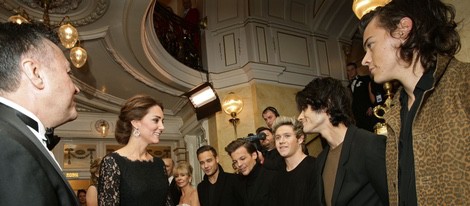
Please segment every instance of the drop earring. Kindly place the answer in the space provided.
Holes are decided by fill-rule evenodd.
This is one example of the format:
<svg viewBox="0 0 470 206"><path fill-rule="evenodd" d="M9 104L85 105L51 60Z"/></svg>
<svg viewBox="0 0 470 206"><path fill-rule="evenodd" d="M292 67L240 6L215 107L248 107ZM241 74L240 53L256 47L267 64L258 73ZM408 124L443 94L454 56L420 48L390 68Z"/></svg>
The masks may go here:
<svg viewBox="0 0 470 206"><path fill-rule="evenodd" d="M138 128L134 128L133 135L137 137L141 136L140 135L140 132Z"/></svg>

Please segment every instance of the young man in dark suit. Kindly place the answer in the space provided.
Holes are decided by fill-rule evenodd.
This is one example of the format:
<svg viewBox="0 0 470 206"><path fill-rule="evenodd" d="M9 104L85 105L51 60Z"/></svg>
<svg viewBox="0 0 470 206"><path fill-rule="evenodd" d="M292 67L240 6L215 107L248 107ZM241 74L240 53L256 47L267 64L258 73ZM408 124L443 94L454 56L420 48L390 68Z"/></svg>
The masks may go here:
<svg viewBox="0 0 470 206"><path fill-rule="evenodd" d="M214 147L207 145L205 145L200 147L197 151L197 157L200 164L201 168L205 174L203 180L198 184L197 188L199 200L201 206L237 206L242 205L241 199L236 187L239 182L235 174L225 173L219 162L218 156L216 151Z"/></svg>
<svg viewBox="0 0 470 206"><path fill-rule="evenodd" d="M69 77L70 65L60 48L56 45L58 41L57 35L43 25L33 24L0 23L0 140L0 191L0 205L42 205L46 206L63 205L79 205L77 198L52 153L48 149L47 144L50 140L45 137L46 128L54 128L76 118L77 114L73 97L80 91Z"/></svg>
<svg viewBox="0 0 470 206"><path fill-rule="evenodd" d="M354 126L352 118L351 103L351 95L347 88L343 87L340 81L327 76L326 78L317 78L312 81L301 91L297 93L296 98L297 106L300 112L298 119L303 125L303 132L308 133L319 133L328 143L316 160L315 178L317 183L313 194L316 201L313 205L358 205L367 206L388 205L388 200L385 163L385 137L376 135L372 133Z"/></svg>
<svg viewBox="0 0 470 206"><path fill-rule="evenodd" d="M253 143L245 138L238 138L227 145L225 149L230 156L233 164L239 175L239 191L242 197L245 206L264 206L273 205L276 203L275 188L275 181L278 173L275 171L265 169L258 161L258 153Z"/></svg>

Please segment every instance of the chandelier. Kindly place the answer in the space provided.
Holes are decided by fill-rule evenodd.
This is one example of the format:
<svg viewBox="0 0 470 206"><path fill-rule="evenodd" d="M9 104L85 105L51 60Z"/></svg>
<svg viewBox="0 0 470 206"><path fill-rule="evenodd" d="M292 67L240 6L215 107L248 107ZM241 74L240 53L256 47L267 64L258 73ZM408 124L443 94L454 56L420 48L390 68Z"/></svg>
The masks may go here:
<svg viewBox="0 0 470 206"><path fill-rule="evenodd" d="M390 2L392 0L353 0L353 4L352 7L353 11L359 19L361 19L363 15L364 15L373 10L377 7L379 6L383 6Z"/></svg>
<svg viewBox="0 0 470 206"><path fill-rule="evenodd" d="M49 10L57 6L53 0L37 0L38 3L44 10L42 21L48 28L52 29L56 29L61 43L65 48L70 49L70 59L73 65L77 68L82 67L86 62L87 58L87 54L86 50L80 47L79 35L77 30L70 22L70 16L64 16L61 22L57 25L51 25L49 17ZM19 8L14 16L10 16L8 20L11 22L19 24L25 23L29 23L32 21L31 19L24 9Z"/></svg>

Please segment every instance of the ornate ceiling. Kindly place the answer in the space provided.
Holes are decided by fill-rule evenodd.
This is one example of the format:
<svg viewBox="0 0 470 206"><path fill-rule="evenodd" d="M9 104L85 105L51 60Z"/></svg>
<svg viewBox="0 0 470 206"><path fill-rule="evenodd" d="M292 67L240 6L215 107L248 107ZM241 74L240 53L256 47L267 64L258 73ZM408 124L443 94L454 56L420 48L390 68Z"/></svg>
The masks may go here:
<svg viewBox="0 0 470 206"><path fill-rule="evenodd" d="M80 69L73 68L73 79L82 91L76 98L81 112L103 112L118 113L120 106L124 100L136 94L148 94L163 102L165 109L165 114L178 116L186 108L190 107L187 99L181 95L207 80L206 76L178 62L164 51L155 34L150 16L153 9L153 1L117 0L55 0L50 6L50 21L54 26L60 23L65 15L69 16L72 24L77 27L81 40L80 44L88 53L87 63ZM323 0L317 0L313 5L314 21L311 26L318 33L345 33L350 37L354 34L355 24L350 7L351 3L340 0L336 1L338 4ZM32 19L41 20L44 12L37 0L0 0L0 21L5 21L20 8L24 9ZM233 78L233 73L220 74L219 81L215 83L215 88L224 88L225 78ZM244 72L242 67L236 74L238 75ZM68 57L68 51L64 50L64 54Z"/></svg>

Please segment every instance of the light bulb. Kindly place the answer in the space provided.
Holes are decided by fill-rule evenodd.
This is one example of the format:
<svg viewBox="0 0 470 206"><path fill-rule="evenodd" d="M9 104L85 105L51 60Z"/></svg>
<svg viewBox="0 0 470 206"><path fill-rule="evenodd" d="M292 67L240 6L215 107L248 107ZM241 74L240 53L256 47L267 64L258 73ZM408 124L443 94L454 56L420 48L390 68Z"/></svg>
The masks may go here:
<svg viewBox="0 0 470 206"><path fill-rule="evenodd" d="M16 14L18 15L10 16L8 20L13 23L20 24L25 23L29 23L29 21L24 17L19 14Z"/></svg>
<svg viewBox="0 0 470 206"><path fill-rule="evenodd" d="M70 59L74 66L78 68L82 67L86 62L87 58L87 51L80 47L75 47L70 50Z"/></svg>
<svg viewBox="0 0 470 206"><path fill-rule="evenodd" d="M74 46L78 40L78 32L75 27L72 26L72 25L68 23L61 26L60 27L58 32L60 40L62 44L65 48L70 48L74 47Z"/></svg>

